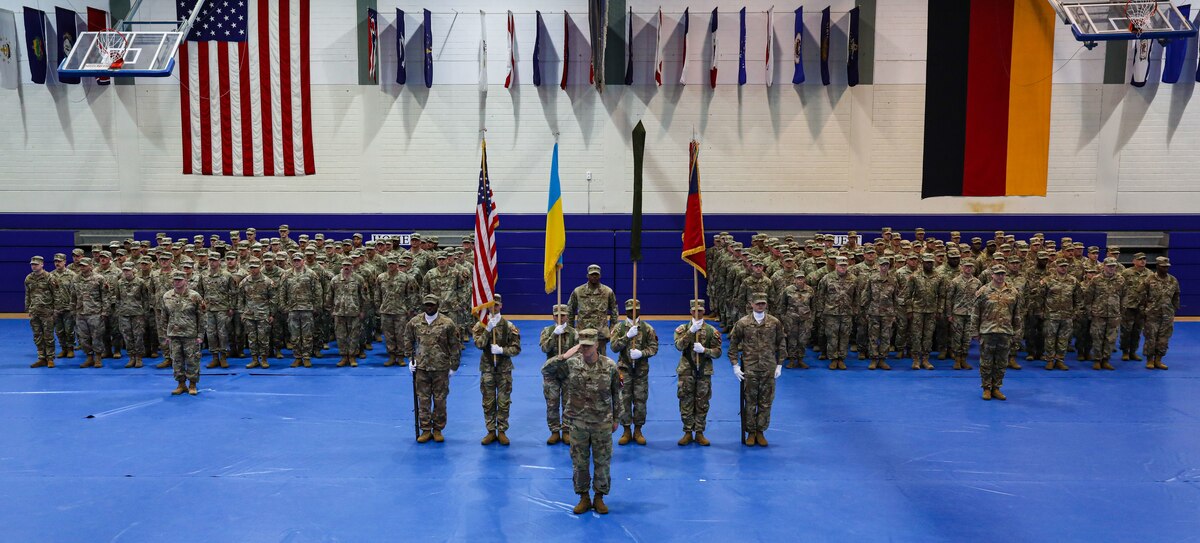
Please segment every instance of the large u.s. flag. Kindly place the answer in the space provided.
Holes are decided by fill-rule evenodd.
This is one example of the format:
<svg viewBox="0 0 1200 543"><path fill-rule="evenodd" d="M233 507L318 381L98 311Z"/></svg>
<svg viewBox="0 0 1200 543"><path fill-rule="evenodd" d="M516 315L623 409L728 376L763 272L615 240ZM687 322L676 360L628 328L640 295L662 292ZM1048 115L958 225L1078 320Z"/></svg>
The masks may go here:
<svg viewBox="0 0 1200 543"><path fill-rule="evenodd" d="M472 311L478 314L482 322L487 323L488 312L482 311L494 305L494 291L497 275L497 255L495 241L495 231L499 223L488 174L486 151L486 139L481 144L482 154L475 217L475 227L474 264L472 270Z"/></svg>
<svg viewBox="0 0 1200 543"><path fill-rule="evenodd" d="M190 174L249 176L283 176L315 174L311 114L309 59L309 0L207 0L178 54L183 144L183 173ZM197 0L176 0L177 16L186 19Z"/></svg>

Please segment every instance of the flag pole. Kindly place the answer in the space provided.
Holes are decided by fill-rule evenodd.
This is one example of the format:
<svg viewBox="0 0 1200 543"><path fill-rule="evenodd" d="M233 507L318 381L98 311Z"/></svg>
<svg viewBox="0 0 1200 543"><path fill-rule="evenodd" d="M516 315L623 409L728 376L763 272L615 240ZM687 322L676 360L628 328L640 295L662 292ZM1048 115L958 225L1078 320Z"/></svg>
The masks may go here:
<svg viewBox="0 0 1200 543"><path fill-rule="evenodd" d="M693 299L699 299L698 292L698 271L693 266L693 279L694 295Z"/></svg>
<svg viewBox="0 0 1200 543"><path fill-rule="evenodd" d="M638 260L633 260L633 274L632 297L634 301L633 308L633 319L637 320L639 312L638 309L639 303L637 295L637 282Z"/></svg>

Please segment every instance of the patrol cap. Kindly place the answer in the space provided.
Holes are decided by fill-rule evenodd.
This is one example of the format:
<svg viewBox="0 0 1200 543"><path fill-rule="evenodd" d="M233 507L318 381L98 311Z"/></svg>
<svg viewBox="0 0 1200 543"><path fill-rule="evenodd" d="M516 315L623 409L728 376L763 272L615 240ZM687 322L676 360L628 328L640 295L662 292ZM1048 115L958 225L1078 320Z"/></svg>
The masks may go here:
<svg viewBox="0 0 1200 543"><path fill-rule="evenodd" d="M122 264L122 269L125 270L133 270L135 269L135 265L132 261L127 261ZM39 258L40 260L40 257L36 257Z"/></svg>
<svg viewBox="0 0 1200 543"><path fill-rule="evenodd" d="M631 298L626 300L624 305L626 310L635 309L640 309L640 301Z"/></svg>
<svg viewBox="0 0 1200 543"><path fill-rule="evenodd" d="M422 239L422 237L420 233L413 232L410 236L410 240L413 241L418 241Z"/></svg>
<svg viewBox="0 0 1200 543"><path fill-rule="evenodd" d="M182 264L181 262L182 267L187 268L194 268L194 261L190 259L183 259Z"/></svg>
<svg viewBox="0 0 1200 543"><path fill-rule="evenodd" d="M267 251L262 255L263 259L270 260L274 260L276 257L275 253L270 251Z"/></svg>
<svg viewBox="0 0 1200 543"><path fill-rule="evenodd" d="M848 260L846 257L842 256L837 256L836 259L835 264L838 265L848 265Z"/></svg>
<svg viewBox="0 0 1200 543"><path fill-rule="evenodd" d="M1097 268L1089 268L1084 271L1088 274L1095 274L1099 273L1099 269Z"/></svg>
<svg viewBox="0 0 1200 543"><path fill-rule="evenodd" d="M694 299L690 301L689 307L692 311L699 310L705 310L705 301L702 299Z"/></svg>
<svg viewBox="0 0 1200 543"><path fill-rule="evenodd" d="M168 260L168 261L172 259L172 257L169 252L163 252L158 255L158 260Z"/></svg>
<svg viewBox="0 0 1200 543"><path fill-rule="evenodd" d="M956 249L953 248L946 252L946 256L949 258L959 258L961 257L961 253Z"/></svg>
<svg viewBox="0 0 1200 543"><path fill-rule="evenodd" d="M806 275L801 271L796 271L793 276L794 278L805 279L806 279Z"/></svg>
<svg viewBox="0 0 1200 543"><path fill-rule="evenodd" d="M256 229L252 227L248 228L246 228L245 231L248 234L252 233L256 233Z"/></svg>
<svg viewBox="0 0 1200 543"><path fill-rule="evenodd" d="M439 298L435 295L431 294L427 294L423 299L423 305L430 305L428 304L438 305L440 302Z"/></svg>
<svg viewBox="0 0 1200 543"><path fill-rule="evenodd" d="M229 252L224 255L225 260L228 261L236 260L239 256L235 253L233 252Z"/></svg>
<svg viewBox="0 0 1200 543"><path fill-rule="evenodd" d="M1122 251L1120 251L1120 247L1116 246L1109 246L1107 249L1107 254L1118 254Z"/></svg>
<svg viewBox="0 0 1200 543"><path fill-rule="evenodd" d="M1064 259L1062 259L1057 261L1057 265L1060 267L1064 267L1069 265L1068 261Z"/></svg>
<svg viewBox="0 0 1200 543"><path fill-rule="evenodd" d="M390 256L385 259L385 263L388 265L399 265L399 261L396 257Z"/></svg>
<svg viewBox="0 0 1200 543"><path fill-rule="evenodd" d="M427 237L423 240L435 244L439 243L439 237L435 235L431 235Z"/></svg>
<svg viewBox="0 0 1200 543"><path fill-rule="evenodd" d="M313 237L314 240L322 241L325 240L325 235L322 233L315 233Z"/></svg>
<svg viewBox="0 0 1200 543"><path fill-rule="evenodd" d="M287 231L290 229L289 228L287 224L281 224L278 228L279 231Z"/></svg>
<svg viewBox="0 0 1200 543"><path fill-rule="evenodd" d="M933 254L929 253L923 253L921 256L921 260L924 262L934 262L935 258Z"/></svg>
<svg viewBox="0 0 1200 543"><path fill-rule="evenodd" d="M982 238L977 236L971 238L972 243L982 243Z"/></svg>
<svg viewBox="0 0 1200 543"><path fill-rule="evenodd" d="M255 258L251 258L247 264L248 268L260 268L261 266L261 262L259 259Z"/></svg>
<svg viewBox="0 0 1200 543"><path fill-rule="evenodd" d="M344 268L345 267L351 267L353 266L353 262L349 259L343 259L341 260L340 261L340 266Z"/></svg>
<svg viewBox="0 0 1200 543"><path fill-rule="evenodd" d="M502 299L502 295L497 293L498 294L493 294L493 301L495 305L501 305L503 304Z"/></svg>
<svg viewBox="0 0 1200 543"><path fill-rule="evenodd" d="M354 233L352 236L352 238L357 239L362 239L363 237L364 236L360 233Z"/></svg>
<svg viewBox="0 0 1200 543"><path fill-rule="evenodd" d="M789 261L794 262L795 260L794 256L790 255L786 255L782 258L783 262L787 262Z"/></svg>
<svg viewBox="0 0 1200 543"><path fill-rule="evenodd" d="M1088 252L1089 254L1094 253L1099 253L1099 247L1097 246L1092 246L1088 247Z"/></svg>
<svg viewBox="0 0 1200 543"><path fill-rule="evenodd" d="M112 254L109 251L105 250L104 251L100 251L98 256L102 258L112 258Z"/></svg>
<svg viewBox="0 0 1200 543"><path fill-rule="evenodd" d="M961 233L958 231L951 231L950 234L951 237L961 237Z"/></svg>
<svg viewBox="0 0 1200 543"><path fill-rule="evenodd" d="M92 266L93 262L91 258L85 257L78 262L82 266Z"/></svg>
<svg viewBox="0 0 1200 543"><path fill-rule="evenodd" d="M598 339L598 333L596 329L589 328L579 331L578 336L578 341L580 345L594 346L597 345Z"/></svg>
<svg viewBox="0 0 1200 543"><path fill-rule="evenodd" d="M302 260L305 258L304 257L301 253L297 252L292 254L292 259L293 261L298 260Z"/></svg>
<svg viewBox="0 0 1200 543"><path fill-rule="evenodd" d="M869 253L873 254L876 253L876 249L872 246L868 246L864 248L862 252L865 254Z"/></svg>
<svg viewBox="0 0 1200 543"><path fill-rule="evenodd" d="M172 273L172 280L183 280L187 278L185 273L181 271L176 271Z"/></svg>
<svg viewBox="0 0 1200 543"><path fill-rule="evenodd" d="M1140 259L1145 260L1147 257L1145 253L1143 252L1139 252L1134 254L1133 258L1134 260L1138 260Z"/></svg>
<svg viewBox="0 0 1200 543"><path fill-rule="evenodd" d="M1007 271L1005 267L1000 265L996 265L991 268L991 273L996 274L1002 274L1006 275Z"/></svg>
<svg viewBox="0 0 1200 543"><path fill-rule="evenodd" d="M1169 267L1171 264L1169 258L1164 256L1156 257L1156 266L1164 266Z"/></svg>
<svg viewBox="0 0 1200 543"><path fill-rule="evenodd" d="M753 303L764 303L768 301L766 292L755 292L752 297L753 299Z"/></svg>
<svg viewBox="0 0 1200 543"><path fill-rule="evenodd" d="M153 260L148 256L143 256L138 259L138 263L141 264L152 264Z"/></svg>
<svg viewBox="0 0 1200 543"><path fill-rule="evenodd" d="M300 242L301 241L306 241L309 239L307 235L305 234L300 234L298 238Z"/></svg>
<svg viewBox="0 0 1200 543"><path fill-rule="evenodd" d="M257 250L261 251L264 247L263 244L259 243L260 242L255 242L250 246L252 250Z"/></svg>
<svg viewBox="0 0 1200 543"><path fill-rule="evenodd" d="M66 257L64 253L55 253L55 254L53 258L54 261L65 261Z"/></svg>
<svg viewBox="0 0 1200 543"><path fill-rule="evenodd" d="M751 262L752 266L759 267L764 267L764 263L760 260L754 260Z"/></svg>
<svg viewBox="0 0 1200 543"><path fill-rule="evenodd" d="M1044 251L1038 251L1037 254L1037 259L1040 260L1048 260L1049 256L1048 252Z"/></svg>
<svg viewBox="0 0 1200 543"><path fill-rule="evenodd" d="M552 307L552 314L557 316L558 315L569 315L568 306L565 304L557 304Z"/></svg>
<svg viewBox="0 0 1200 543"><path fill-rule="evenodd" d="M1118 261L1116 258L1112 257L1108 257L1104 259L1103 264L1106 266L1116 266L1118 265Z"/></svg>
<svg viewBox="0 0 1200 543"><path fill-rule="evenodd" d="M316 254L316 250L315 247L308 247L304 249L304 254Z"/></svg>
<svg viewBox="0 0 1200 543"><path fill-rule="evenodd" d="M893 260L892 257L888 256L884 256L879 259L879 264L882 265L888 265L888 266L892 265Z"/></svg>
<svg viewBox="0 0 1200 543"><path fill-rule="evenodd" d="M236 230L233 230L229 232L229 233L232 238L235 238L240 236L240 231ZM281 227L282 230L285 227Z"/></svg>
<svg viewBox="0 0 1200 543"><path fill-rule="evenodd" d="M118 249L117 248L116 255L120 256L124 256L128 254L128 252L124 249Z"/></svg>
<svg viewBox="0 0 1200 543"><path fill-rule="evenodd" d="M971 260L965 260L959 266L975 268L975 262Z"/></svg>
<svg viewBox="0 0 1200 543"><path fill-rule="evenodd" d="M923 234L925 233L925 229L920 227L917 227L914 232L916 233Z"/></svg>
<svg viewBox="0 0 1200 543"><path fill-rule="evenodd" d="M1018 256L1010 256L1007 261L1010 263L1021 263L1022 259Z"/></svg>
<svg viewBox="0 0 1200 543"><path fill-rule="evenodd" d="M920 260L921 256L918 254L914 252L915 253L909 253L906 258L906 260Z"/></svg>
<svg viewBox="0 0 1200 543"><path fill-rule="evenodd" d="M325 254L321 253L317 254L315 260L318 262L324 262L328 260L328 259Z"/></svg>
<svg viewBox="0 0 1200 543"><path fill-rule="evenodd" d="M588 275L595 274L601 274L601 267L596 264L588 265L587 272Z"/></svg>
<svg viewBox="0 0 1200 543"><path fill-rule="evenodd" d="M34 255L36 256L31 257L30 264L38 263L39 264L44 263L44 258L41 256Z"/></svg>

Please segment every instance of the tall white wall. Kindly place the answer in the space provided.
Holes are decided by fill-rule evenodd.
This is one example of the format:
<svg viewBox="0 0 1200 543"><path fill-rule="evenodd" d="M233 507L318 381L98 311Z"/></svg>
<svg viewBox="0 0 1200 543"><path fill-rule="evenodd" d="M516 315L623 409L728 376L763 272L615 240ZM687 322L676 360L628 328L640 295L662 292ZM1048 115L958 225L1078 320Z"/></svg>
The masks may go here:
<svg viewBox="0 0 1200 543"><path fill-rule="evenodd" d="M688 142L694 134L702 143L701 166L706 213L950 213L973 212L1084 213L1192 212L1200 208L1200 110L1191 102L1194 85L1189 72L1177 86L1157 83L1159 47L1152 82L1142 89L1102 83L1104 48L1084 50L1065 25L1057 27L1048 193L1046 198L920 199L926 45L926 1L879 0L874 85L845 86L845 31L852 0L833 0L833 86L819 84L816 31L822 5L805 5L805 85L791 85L792 6L775 5L775 87L764 87L765 11L774 1L748 0L747 64L750 84L737 87L737 5L720 4L720 83L714 91L707 86L708 24L714 3L665 0L666 86L652 85L655 4L634 3L636 85L608 87L602 96L587 84L586 1L511 0L508 4L470 0L434 3L435 85L427 90L421 84L420 5L381 0L382 86L357 86L356 18L352 0L313 0L312 95L317 175L307 177L245 178L182 175L178 81L142 79L133 86L23 85L19 91L0 91L0 212L159 212L470 213L478 174L480 128L487 127L490 172L502 212L543 213L551 150L557 134L566 212L620 213L629 209L632 174L630 131L639 119L647 128L645 211L679 213L685 202ZM394 85L394 8L405 8L409 46L409 86ZM502 7L515 11L519 86L504 90L505 16ZM484 101L476 88L480 9L487 9L490 89ZM544 87L532 86L534 9L544 11ZM685 6L691 7L687 86L678 85L682 31L677 22ZM560 91L564 7L571 15L571 85ZM170 0L145 0L147 16L174 17ZM82 0L24 0L52 14L55 3L84 10ZM15 11L21 28L20 0L0 0L0 7ZM1195 40L1188 59L1195 65Z"/></svg>

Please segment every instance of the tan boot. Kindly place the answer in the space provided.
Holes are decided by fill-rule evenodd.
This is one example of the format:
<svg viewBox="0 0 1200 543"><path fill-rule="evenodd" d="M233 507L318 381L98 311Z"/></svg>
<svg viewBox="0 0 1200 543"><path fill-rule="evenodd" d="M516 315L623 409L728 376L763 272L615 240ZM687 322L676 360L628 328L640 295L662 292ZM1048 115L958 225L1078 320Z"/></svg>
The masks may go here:
<svg viewBox="0 0 1200 543"><path fill-rule="evenodd" d="M1053 361L1055 369L1064 371L1068 371L1069 367L1065 365L1063 358L1059 357Z"/></svg>
<svg viewBox="0 0 1200 543"><path fill-rule="evenodd" d="M768 447L768 442L763 432L759 431L754 433L754 438L757 445L763 447Z"/></svg>
<svg viewBox="0 0 1200 543"><path fill-rule="evenodd" d="M303 366L302 365L302 359L298 358L296 358L290 366L290 367L294 368Z"/></svg>
<svg viewBox="0 0 1200 543"><path fill-rule="evenodd" d="M1106 370L1115 370L1115 369L1111 364L1107 358L1105 358L1105 359L1101 361L1101 367Z"/></svg>
<svg viewBox="0 0 1200 543"><path fill-rule="evenodd" d="M488 432L485 436L481 441L481 445L489 445L496 441L496 434L493 432Z"/></svg>
<svg viewBox="0 0 1200 543"><path fill-rule="evenodd" d="M264 369L266 369L270 367L268 360L268 358L264 356L260 356L260 367Z"/></svg>
<svg viewBox="0 0 1200 543"><path fill-rule="evenodd" d="M963 355L962 360L962 366L964 370L972 370L973 368L969 363L966 357L966 355Z"/></svg>
<svg viewBox="0 0 1200 543"><path fill-rule="evenodd" d="M219 364L222 369L229 369L228 360L228 353L222 352L219 356Z"/></svg>
<svg viewBox="0 0 1200 543"><path fill-rule="evenodd" d="M510 441L505 432L500 431L496 433L496 440L500 445L505 446L510 445Z"/></svg>
<svg viewBox="0 0 1200 543"><path fill-rule="evenodd" d="M641 431L641 426L635 426L633 437L634 441L639 445L646 445L646 440Z"/></svg>
<svg viewBox="0 0 1200 543"><path fill-rule="evenodd" d="M128 361L125 365L124 368L128 369L131 368L135 367L136 363L136 357L132 356L130 356Z"/></svg>
<svg viewBox="0 0 1200 543"><path fill-rule="evenodd" d="M585 494L580 494L580 499L576 506L573 509L573 513L578 515L583 514L590 510L592 506L592 502L587 493L583 493Z"/></svg>
<svg viewBox="0 0 1200 543"><path fill-rule="evenodd" d="M702 446L710 446L710 441L704 436L703 432L695 432L694 442Z"/></svg>
<svg viewBox="0 0 1200 543"><path fill-rule="evenodd" d="M991 389L985 388L983 391L982 395L982 399L988 401L992 400L992 393Z"/></svg>
<svg viewBox="0 0 1200 543"><path fill-rule="evenodd" d="M840 370L846 370L847 368L844 359L839 358L837 361L837 369Z"/></svg>
<svg viewBox="0 0 1200 543"><path fill-rule="evenodd" d="M808 365L802 360L797 360L796 362L796 366L800 369L809 369L809 365Z"/></svg>
<svg viewBox="0 0 1200 543"><path fill-rule="evenodd" d="M96 353L93 357L93 363L92 368L103 368L103 363L100 354Z"/></svg>
<svg viewBox="0 0 1200 543"><path fill-rule="evenodd" d="M1146 358L1146 369L1156 369L1155 358L1154 356L1149 356L1149 354Z"/></svg>
<svg viewBox="0 0 1200 543"><path fill-rule="evenodd" d="M38 360L34 363L29 366L32 368L37 368L46 367L47 365L45 358L38 358Z"/></svg>
<svg viewBox="0 0 1200 543"><path fill-rule="evenodd" d="M357 367L358 365L358 363L356 359L352 358L350 360L349 358L350 367Z"/></svg>
<svg viewBox="0 0 1200 543"><path fill-rule="evenodd" d="M929 360L929 355L924 355L922 362L922 368L926 370L932 370L935 368Z"/></svg>
<svg viewBox="0 0 1200 543"><path fill-rule="evenodd" d="M252 361L246 367L247 369L251 369L259 367L260 363L259 361L259 357L255 355L251 355Z"/></svg>
<svg viewBox="0 0 1200 543"><path fill-rule="evenodd" d="M1003 401L1006 400L1006 396L1000 392L999 386L992 389L992 398Z"/></svg>
<svg viewBox="0 0 1200 543"><path fill-rule="evenodd" d="M432 439L432 434L430 430L426 430L415 440L419 443L426 443Z"/></svg>
<svg viewBox="0 0 1200 543"><path fill-rule="evenodd" d="M90 368L93 364L93 355L85 353L86 357L84 361L80 364L79 368ZM1147 369L1153 369L1152 360L1147 362Z"/></svg>
<svg viewBox="0 0 1200 543"><path fill-rule="evenodd" d="M389 354L387 361L384 364L385 367L390 367L395 365L396 361L396 355L394 354Z"/></svg>
<svg viewBox="0 0 1200 543"><path fill-rule="evenodd" d="M597 493L592 501L592 508L599 514L608 514L609 510L607 506L603 500L603 495L598 493Z"/></svg>
<svg viewBox="0 0 1200 543"><path fill-rule="evenodd" d="M561 440L563 444L569 445L570 443L570 434L569 430L565 429L562 432L562 438Z"/></svg>
<svg viewBox="0 0 1200 543"><path fill-rule="evenodd" d="M747 432L746 437L744 441L744 445L749 446L754 446L756 442L755 441L755 432Z"/></svg>
<svg viewBox="0 0 1200 543"><path fill-rule="evenodd" d="M618 445L625 446L623 445L628 445L632 438L632 434L629 426L623 426L623 431L618 441Z"/></svg>
<svg viewBox="0 0 1200 543"><path fill-rule="evenodd" d="M913 370L921 370L921 359L919 355L914 355L912 359L913 360L911 368Z"/></svg>
<svg viewBox="0 0 1200 543"><path fill-rule="evenodd" d="M961 363L958 356L954 356L953 359L954 363L952 369L955 370L960 370L961 368Z"/></svg>
<svg viewBox="0 0 1200 543"><path fill-rule="evenodd" d="M157 369L163 369L171 367L172 363L172 359L168 357L162 361L154 366Z"/></svg>
<svg viewBox="0 0 1200 543"><path fill-rule="evenodd" d="M1093 363L1092 368L1093 370L1097 370L1097 371L1102 369L1102 364L1098 361Z"/></svg>
<svg viewBox="0 0 1200 543"><path fill-rule="evenodd" d="M66 351L67 353L65 357L63 358L75 358L75 348L71 348Z"/></svg>
<svg viewBox="0 0 1200 543"><path fill-rule="evenodd" d="M46 361L46 367L49 368L55 368L55 363L53 358L48 358Z"/></svg>
<svg viewBox="0 0 1200 543"><path fill-rule="evenodd" d="M559 443L560 439L560 432L551 432L550 437L546 441L546 445L553 445Z"/></svg>
<svg viewBox="0 0 1200 543"><path fill-rule="evenodd" d="M178 386L170 393L173 395L180 395L186 391L187 389L185 384L185 380L180 379L176 381Z"/></svg>
<svg viewBox="0 0 1200 543"><path fill-rule="evenodd" d="M347 355L343 355L338 362L337 361L336 367L344 367L349 365L349 356Z"/></svg>
<svg viewBox="0 0 1200 543"><path fill-rule="evenodd" d="M1162 356L1156 356L1154 360L1154 365L1156 369L1167 370L1168 368L1162 361Z"/></svg>
<svg viewBox="0 0 1200 543"><path fill-rule="evenodd" d="M1123 352L1121 359L1123 361L1128 361L1130 360L1130 356L1128 352Z"/></svg>
<svg viewBox="0 0 1200 543"><path fill-rule="evenodd" d="M197 385L197 380L190 380L188 384L188 391L187 389L188 394L194 396L198 394Z"/></svg>
<svg viewBox="0 0 1200 543"><path fill-rule="evenodd" d="M828 368L830 370L837 370L838 368L838 363L836 359L834 359L829 363Z"/></svg>
<svg viewBox="0 0 1200 543"><path fill-rule="evenodd" d="M136 358L135 368L142 368L143 366L143 357L139 354Z"/></svg>
<svg viewBox="0 0 1200 543"><path fill-rule="evenodd" d="M1055 369L1055 365L1056 359L1050 358L1052 359L1048 360L1044 368L1046 370L1053 370Z"/></svg>
<svg viewBox="0 0 1200 543"><path fill-rule="evenodd" d="M1015 356L1010 356L1008 363L1008 368L1010 369L1019 370L1023 368L1017 362Z"/></svg>
<svg viewBox="0 0 1200 543"><path fill-rule="evenodd" d="M881 369L886 371L890 371L891 369L890 365L887 363L885 358L881 358L879 361L878 367Z"/></svg>
<svg viewBox="0 0 1200 543"><path fill-rule="evenodd" d="M693 442L693 436L691 432L685 431L682 437L677 441L677 445L681 446L685 446Z"/></svg>
<svg viewBox="0 0 1200 543"><path fill-rule="evenodd" d="M302 363L305 368L310 368L312 367L311 360L310 358L306 357L302 359Z"/></svg>
<svg viewBox="0 0 1200 543"><path fill-rule="evenodd" d="M871 359L871 360L868 366L868 370L876 370L878 365L878 363L877 359Z"/></svg>
<svg viewBox="0 0 1200 543"><path fill-rule="evenodd" d="M444 437L440 430L434 429L432 433L433 440L438 443L444 442Z"/></svg>

